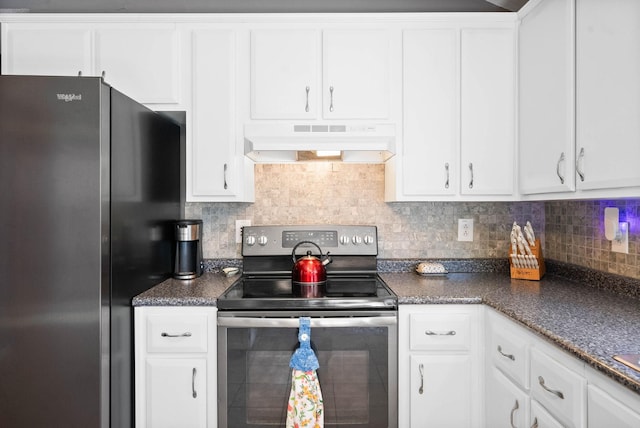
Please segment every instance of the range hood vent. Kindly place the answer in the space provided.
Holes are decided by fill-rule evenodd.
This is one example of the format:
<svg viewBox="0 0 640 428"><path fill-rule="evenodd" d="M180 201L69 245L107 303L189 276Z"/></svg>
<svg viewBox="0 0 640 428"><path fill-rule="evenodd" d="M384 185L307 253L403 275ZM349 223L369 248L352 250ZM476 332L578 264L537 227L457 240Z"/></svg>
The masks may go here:
<svg viewBox="0 0 640 428"><path fill-rule="evenodd" d="M309 160L308 154L320 152L340 152L339 159L344 162L365 163L383 163L395 154L395 125L391 124L297 124L275 123L251 123L244 126L245 155L256 162L265 163L285 163ZM335 155L330 160L337 159Z"/></svg>

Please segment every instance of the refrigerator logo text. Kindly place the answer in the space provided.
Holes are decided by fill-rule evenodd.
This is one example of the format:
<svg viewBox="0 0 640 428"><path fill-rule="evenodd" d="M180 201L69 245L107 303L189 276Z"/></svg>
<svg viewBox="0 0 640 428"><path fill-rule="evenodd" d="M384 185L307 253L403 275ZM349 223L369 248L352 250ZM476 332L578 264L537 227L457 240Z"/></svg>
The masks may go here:
<svg viewBox="0 0 640 428"><path fill-rule="evenodd" d="M81 101L82 99L82 95L80 94L57 94L57 99L61 101L69 102L74 101Z"/></svg>

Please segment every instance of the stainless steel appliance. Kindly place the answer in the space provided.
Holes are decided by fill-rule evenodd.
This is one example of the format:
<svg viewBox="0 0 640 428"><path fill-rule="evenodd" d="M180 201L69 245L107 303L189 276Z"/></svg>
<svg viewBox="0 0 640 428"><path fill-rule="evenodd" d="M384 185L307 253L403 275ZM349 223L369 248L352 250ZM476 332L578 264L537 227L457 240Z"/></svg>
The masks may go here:
<svg viewBox="0 0 640 428"><path fill-rule="evenodd" d="M377 230L375 226L317 226L252 226L243 228L243 275L218 300L218 361L219 427L263 427L284 426L286 418L286 405L291 386L289 360L298 343L297 332L300 316L311 316L311 343L320 363L318 374L323 395L326 427L397 427L397 297L377 274ZM292 250L302 241L309 241L329 252L332 262L326 265L327 280L321 292L310 297L301 294L292 281ZM320 254L314 244L303 244L298 247Z"/></svg>
<svg viewBox="0 0 640 428"><path fill-rule="evenodd" d="M186 280L196 278L202 275L204 268L202 250L202 220L180 220L175 223L175 236L176 244L175 253L174 278Z"/></svg>
<svg viewBox="0 0 640 428"><path fill-rule="evenodd" d="M145 108L103 82L99 77L72 77L0 76L0 293L0 427L133 427L133 350L131 297L172 276L173 222L181 216L180 128L173 122Z"/></svg>

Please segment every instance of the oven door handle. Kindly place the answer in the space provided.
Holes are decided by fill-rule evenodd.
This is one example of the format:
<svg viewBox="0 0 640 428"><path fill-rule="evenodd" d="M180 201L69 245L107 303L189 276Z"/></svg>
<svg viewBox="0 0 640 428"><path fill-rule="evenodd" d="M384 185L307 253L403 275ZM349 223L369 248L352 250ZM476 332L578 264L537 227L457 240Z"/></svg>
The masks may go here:
<svg viewBox="0 0 640 428"><path fill-rule="evenodd" d="M368 327L389 326L397 324L397 317L391 314L371 317L347 317L321 318L311 317L311 327L324 327L328 328L337 327ZM223 327L231 327L246 328L253 327L262 328L266 327L277 328L281 327L288 328L295 328L299 327L299 319L294 317L292 318L250 317L218 317L217 321L217 325Z"/></svg>

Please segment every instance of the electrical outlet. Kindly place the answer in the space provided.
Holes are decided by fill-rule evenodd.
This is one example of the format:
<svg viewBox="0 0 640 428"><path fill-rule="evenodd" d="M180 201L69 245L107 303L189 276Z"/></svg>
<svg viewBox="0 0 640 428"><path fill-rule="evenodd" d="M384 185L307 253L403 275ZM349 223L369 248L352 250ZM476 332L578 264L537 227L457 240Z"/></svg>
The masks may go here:
<svg viewBox="0 0 640 428"><path fill-rule="evenodd" d="M473 219L458 219L458 241L473 241Z"/></svg>
<svg viewBox="0 0 640 428"><path fill-rule="evenodd" d="M238 243L242 243L242 227L247 226L251 226L251 220L236 220L235 224L236 224L235 242Z"/></svg>
<svg viewBox="0 0 640 428"><path fill-rule="evenodd" d="M629 222L619 222L619 237L612 240L611 249L612 252L615 252L629 254Z"/></svg>

